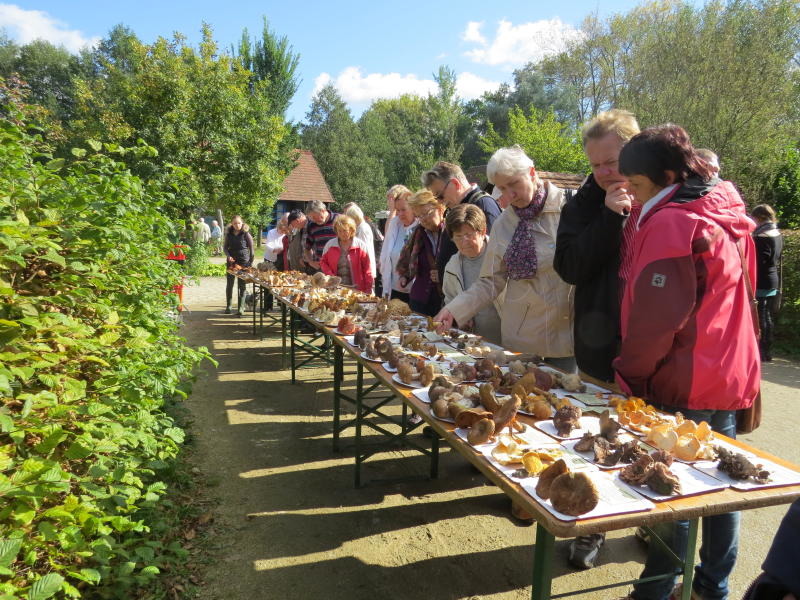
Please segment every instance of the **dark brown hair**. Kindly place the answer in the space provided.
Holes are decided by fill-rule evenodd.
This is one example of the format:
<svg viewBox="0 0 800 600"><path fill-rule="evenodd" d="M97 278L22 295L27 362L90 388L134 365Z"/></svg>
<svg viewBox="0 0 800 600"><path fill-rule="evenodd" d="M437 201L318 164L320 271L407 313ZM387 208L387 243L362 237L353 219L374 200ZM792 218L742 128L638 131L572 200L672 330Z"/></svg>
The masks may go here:
<svg viewBox="0 0 800 600"><path fill-rule="evenodd" d="M457 229L464 225L466 225L478 232L485 232L487 227L486 217L481 209L475 205L467 204L459 204L448 212L445 223L446 230L451 239L452 239Z"/></svg>
<svg viewBox="0 0 800 600"><path fill-rule="evenodd" d="M710 167L697 153L691 143L687 132L680 126L673 124L665 124L648 128L631 138L621 151L619 158L619 172L625 176L643 175L649 178L656 185L666 187L669 183L667 171L672 171L676 174L674 183L682 183L692 176L697 176L704 180L709 180L715 176Z"/></svg>

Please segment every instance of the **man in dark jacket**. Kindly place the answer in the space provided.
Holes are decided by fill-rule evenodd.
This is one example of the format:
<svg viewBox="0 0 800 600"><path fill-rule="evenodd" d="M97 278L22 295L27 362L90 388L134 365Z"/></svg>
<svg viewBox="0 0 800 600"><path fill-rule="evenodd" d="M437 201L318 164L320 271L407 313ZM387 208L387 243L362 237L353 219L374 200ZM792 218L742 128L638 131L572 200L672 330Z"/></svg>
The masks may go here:
<svg viewBox="0 0 800 600"><path fill-rule="evenodd" d="M630 269L630 256L639 206L633 206L626 187L627 181L618 171L618 156L624 144L640 130L632 113L615 109L600 114L585 125L582 133L584 149L593 172L562 210L557 234L554 267L564 281L575 286L574 317L574 351L577 364L583 378L607 387L614 382L613 359L617 356L620 340L620 307L624 282ZM571 544L569 562L580 568L592 568L605 538L605 533L577 537Z"/></svg>
<svg viewBox="0 0 800 600"><path fill-rule="evenodd" d="M448 210L460 204L472 204L479 207L485 215L487 224L487 233L491 233L492 225L502 212L496 200L484 192L476 184L469 184L461 168L457 165L440 160L431 169L423 173L421 178L423 186L429 189L439 201L444 203ZM439 243L436 255L437 268L440 282L442 281L445 267L450 258L457 252L456 245L447 234L445 230Z"/></svg>

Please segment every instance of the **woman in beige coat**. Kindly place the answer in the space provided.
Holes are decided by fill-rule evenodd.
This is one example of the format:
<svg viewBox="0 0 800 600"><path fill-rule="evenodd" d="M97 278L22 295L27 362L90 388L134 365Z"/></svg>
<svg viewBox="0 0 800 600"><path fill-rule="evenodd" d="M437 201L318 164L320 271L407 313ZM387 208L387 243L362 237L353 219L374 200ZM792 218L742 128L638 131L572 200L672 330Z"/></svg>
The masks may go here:
<svg viewBox="0 0 800 600"><path fill-rule="evenodd" d="M553 269L553 259L560 212L566 201L564 191L539 179L532 161L519 146L497 150L487 165L487 178L499 188L510 205L496 221L493 227L479 279L445 306L436 317L443 330L452 326L453 322L466 323L480 310L500 297L501 336L503 346L512 351L536 353L554 366L569 372L575 372L572 331L573 287L563 282Z"/></svg>

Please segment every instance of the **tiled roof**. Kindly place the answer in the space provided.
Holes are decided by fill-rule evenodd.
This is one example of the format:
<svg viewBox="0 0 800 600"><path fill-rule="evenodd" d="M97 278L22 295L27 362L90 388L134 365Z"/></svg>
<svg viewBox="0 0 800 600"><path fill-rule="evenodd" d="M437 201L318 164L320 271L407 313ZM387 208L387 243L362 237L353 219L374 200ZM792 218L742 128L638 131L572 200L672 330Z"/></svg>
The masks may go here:
<svg viewBox="0 0 800 600"><path fill-rule="evenodd" d="M556 186L563 189L578 189L581 185L586 176L579 174L560 173L537 170L537 173L541 179L552 182ZM469 182L477 183L480 187L484 188L487 183L486 170L486 165L480 165L469 168L464 172Z"/></svg>
<svg viewBox="0 0 800 600"><path fill-rule="evenodd" d="M283 193L279 196L279 200L305 202L316 200L320 200L327 203L335 201L312 153L306 150L298 150L298 164L286 178L283 183L284 187Z"/></svg>

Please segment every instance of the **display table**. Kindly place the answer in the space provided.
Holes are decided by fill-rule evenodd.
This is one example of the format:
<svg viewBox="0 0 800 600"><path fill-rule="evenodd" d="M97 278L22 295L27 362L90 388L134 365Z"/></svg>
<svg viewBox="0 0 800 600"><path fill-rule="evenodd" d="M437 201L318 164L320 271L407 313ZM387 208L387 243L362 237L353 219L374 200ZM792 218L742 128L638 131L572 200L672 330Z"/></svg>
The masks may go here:
<svg viewBox="0 0 800 600"><path fill-rule="evenodd" d="M674 557L683 571L683 600L690 599L699 517L789 503L800 497L800 484L749 490L739 490L728 487L715 491L657 502L647 510L566 521L558 518L533 497L520 483L510 478L495 466L489 459L456 433L454 425L436 418L430 412L429 405L412 393L412 389L396 383L380 363L362 359L360 350L352 345L332 328L318 324L304 311L270 289L277 299L290 314L289 341L291 347L292 381L295 382L295 370L321 354L320 346L308 347L306 341L297 341L297 321L304 320L313 324L332 351L331 363L334 369L334 449L338 448L339 434L346 427L355 427L355 485L361 486L361 465L375 453L402 447L411 447L431 457L430 477L436 477L438 466L438 439L442 439L500 488L511 500L533 516L537 524L533 568L532 600L545 600L633 584L639 579L579 590L553 596L551 592L555 537L566 538L640 526L645 527L666 521L689 520L689 532L684 561ZM800 468L779 458L735 440L716 434L715 439L799 473ZM345 360L355 363L356 391L354 398L342 392L341 383L345 375ZM431 432L432 446L430 450L411 441L407 434L423 424ZM384 435L387 440L373 448L364 449L362 435L364 427ZM400 399L403 404L401 419L383 414L380 409L393 399ZM343 400L355 405L355 418L346 423L342 421L341 410ZM378 416L399 427L401 432L392 432L368 420L369 416ZM421 423L411 424L407 416L409 409L421 418ZM519 414L518 421L532 426L535 419ZM376 380L368 386L364 378L367 373ZM305 351L308 356L297 358L300 351ZM650 543L662 543L657 537Z"/></svg>

